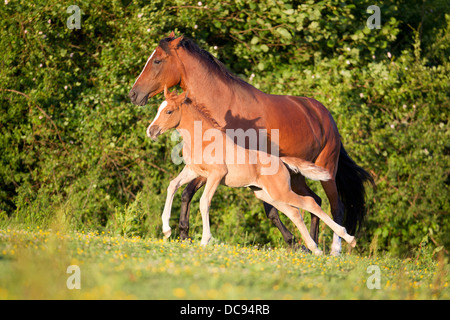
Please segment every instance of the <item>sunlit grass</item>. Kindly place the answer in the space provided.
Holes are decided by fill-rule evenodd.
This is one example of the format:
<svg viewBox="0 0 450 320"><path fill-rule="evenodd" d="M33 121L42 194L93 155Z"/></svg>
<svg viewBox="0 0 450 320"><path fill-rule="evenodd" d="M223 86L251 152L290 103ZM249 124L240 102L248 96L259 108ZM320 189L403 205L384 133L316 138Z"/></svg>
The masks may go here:
<svg viewBox="0 0 450 320"><path fill-rule="evenodd" d="M449 268L444 256L418 255L416 259L398 259L387 256L365 257L346 253L341 257L322 256L318 257L285 248L275 248L233 245L218 243L203 247L196 242L165 241L161 239L133 237L124 237L102 232L61 232L37 228L24 230L6 229L0 231L0 299L450 299ZM66 282L70 275L66 271L69 265L79 265L81 273L81 289L67 289ZM365 283L371 275L367 268L372 265L378 266L380 271L380 289L369 289Z"/></svg>

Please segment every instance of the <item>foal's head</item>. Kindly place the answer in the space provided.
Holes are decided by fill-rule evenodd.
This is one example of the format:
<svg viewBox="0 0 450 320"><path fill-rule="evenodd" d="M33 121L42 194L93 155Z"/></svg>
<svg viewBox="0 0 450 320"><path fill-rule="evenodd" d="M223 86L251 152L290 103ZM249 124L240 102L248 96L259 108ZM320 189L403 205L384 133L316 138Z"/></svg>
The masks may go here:
<svg viewBox="0 0 450 320"><path fill-rule="evenodd" d="M184 92L178 96L175 90L173 92L169 92L166 85L164 88L164 95L166 100L161 104L158 110L157 114L155 118L150 125L147 130L147 136L152 138L154 140L161 134L169 129L177 127L179 125L181 118L181 105L187 101L187 92Z"/></svg>

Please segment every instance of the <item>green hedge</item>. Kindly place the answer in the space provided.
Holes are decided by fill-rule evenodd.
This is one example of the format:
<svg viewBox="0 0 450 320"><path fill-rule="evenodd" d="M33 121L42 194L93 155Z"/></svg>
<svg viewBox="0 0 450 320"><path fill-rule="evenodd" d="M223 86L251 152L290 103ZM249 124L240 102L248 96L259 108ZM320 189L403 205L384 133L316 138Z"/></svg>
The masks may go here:
<svg viewBox="0 0 450 320"><path fill-rule="evenodd" d="M83 1L76 3L82 9L81 30L66 28L67 8L74 3L51 1L12 1L0 6L0 133L0 225L19 224L50 227L58 220L73 229L111 230L123 234L161 237L160 217L168 183L182 168L170 162L170 152L177 143L167 134L154 143L145 137L145 128L155 114L161 97L154 98L144 107L133 106L126 95L158 41L172 31L190 37L221 60L233 71L265 92L309 96L321 101L333 114L347 150L356 162L372 173L378 186L376 191L368 190L369 214L358 250L368 250L370 245L401 255L428 243L433 248L449 250L449 144L450 22L449 7L446 1L394 1L389 5L381 5L381 29L367 29L369 1L307 1L303 3L280 1L257 3L253 1L196 1L187 4L183 1ZM281 245L280 234L265 217L261 203L255 200L248 190L232 190L221 186L213 202L211 217L213 235L222 241ZM199 235L201 227L197 194L192 206L191 235ZM180 200L177 196L174 204L172 224L177 225ZM330 243L331 231L322 227L320 242ZM329 210L325 195L317 184L311 184L324 200L324 209Z"/></svg>

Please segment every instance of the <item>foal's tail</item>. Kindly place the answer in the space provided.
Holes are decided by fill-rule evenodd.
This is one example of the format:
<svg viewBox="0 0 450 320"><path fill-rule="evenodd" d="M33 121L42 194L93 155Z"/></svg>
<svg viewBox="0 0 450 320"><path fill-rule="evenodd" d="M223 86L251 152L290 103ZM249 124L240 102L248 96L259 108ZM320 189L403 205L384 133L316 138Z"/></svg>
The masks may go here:
<svg viewBox="0 0 450 320"><path fill-rule="evenodd" d="M375 189L375 183L371 175L352 160L347 153L342 144L341 146L337 172L336 177L336 183L339 196L344 206L344 215L345 213L344 226L349 234L354 235L363 222L366 214L365 189L364 182L369 181Z"/></svg>
<svg viewBox="0 0 450 320"><path fill-rule="evenodd" d="M308 178L313 180L317 180L326 181L331 179L329 172L324 168L318 166L313 163L299 158L289 157L281 157L282 162L292 171L295 173L300 173L304 176Z"/></svg>

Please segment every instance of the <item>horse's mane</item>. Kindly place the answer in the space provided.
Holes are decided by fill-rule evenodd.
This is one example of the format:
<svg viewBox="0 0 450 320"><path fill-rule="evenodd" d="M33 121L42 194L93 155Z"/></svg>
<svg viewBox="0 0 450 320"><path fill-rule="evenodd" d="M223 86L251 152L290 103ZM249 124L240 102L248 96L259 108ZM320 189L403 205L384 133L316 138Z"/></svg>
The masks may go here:
<svg viewBox="0 0 450 320"><path fill-rule="evenodd" d="M196 112L200 114L200 116L204 118L209 122L211 126L223 132L224 130L219 124L211 115L208 109L203 105L201 105L195 102L188 98L187 100L186 98L185 104L190 108L192 107Z"/></svg>
<svg viewBox="0 0 450 320"><path fill-rule="evenodd" d="M194 41L188 38L183 37L178 46L184 49L195 58L201 62L207 68L208 74L213 74L235 89L243 88L247 89L254 88L254 87L240 78L236 75L231 72L223 63L216 58L209 52L205 50L200 48ZM173 41L176 38L164 38L159 43L160 47L168 53L170 54L169 42Z"/></svg>

